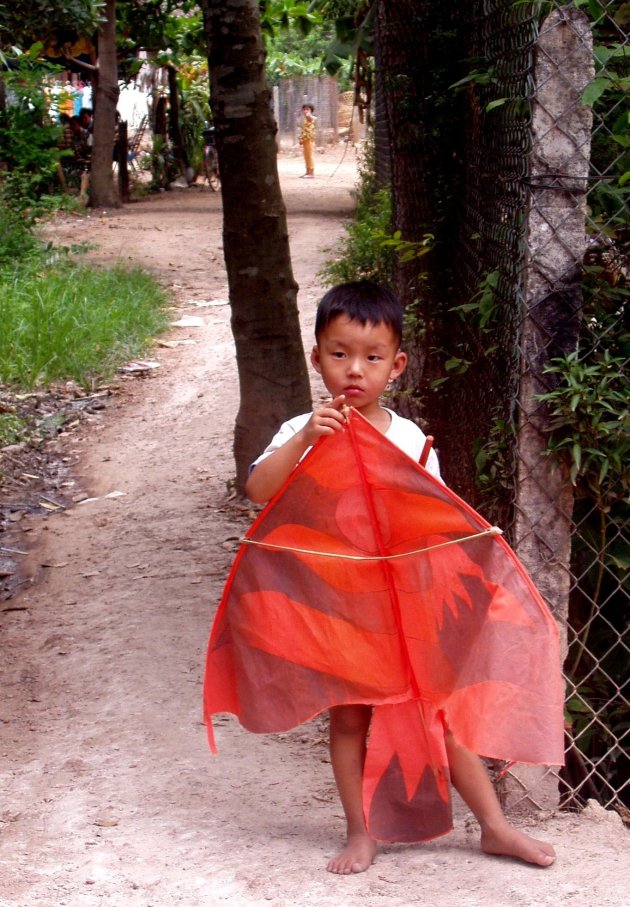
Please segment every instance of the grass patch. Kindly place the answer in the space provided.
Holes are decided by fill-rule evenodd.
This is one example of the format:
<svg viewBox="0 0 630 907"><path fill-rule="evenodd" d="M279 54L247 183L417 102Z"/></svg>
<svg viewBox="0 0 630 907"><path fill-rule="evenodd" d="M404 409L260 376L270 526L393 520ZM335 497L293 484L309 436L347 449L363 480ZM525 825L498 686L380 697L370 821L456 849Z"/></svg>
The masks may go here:
<svg viewBox="0 0 630 907"><path fill-rule="evenodd" d="M91 390L110 379L119 365L142 354L166 325L168 319L166 294L152 277L138 268L117 267L106 269L61 260L45 270L39 265L25 265L0 273L0 382L30 389L62 380L72 379L86 389Z"/></svg>
<svg viewBox="0 0 630 907"><path fill-rule="evenodd" d="M6 205L0 193L0 266L4 266L19 259L27 257L38 245L38 241L31 231L30 226L23 213Z"/></svg>

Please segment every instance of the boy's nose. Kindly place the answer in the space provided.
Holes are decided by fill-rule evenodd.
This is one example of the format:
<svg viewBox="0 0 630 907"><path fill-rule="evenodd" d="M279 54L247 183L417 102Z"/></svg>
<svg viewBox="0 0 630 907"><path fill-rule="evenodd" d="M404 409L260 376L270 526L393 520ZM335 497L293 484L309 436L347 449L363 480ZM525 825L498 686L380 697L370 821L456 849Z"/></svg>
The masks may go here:
<svg viewBox="0 0 630 907"><path fill-rule="evenodd" d="M349 360L348 369L349 374L354 375L358 375L362 374L362 367L360 358L357 357Z"/></svg>

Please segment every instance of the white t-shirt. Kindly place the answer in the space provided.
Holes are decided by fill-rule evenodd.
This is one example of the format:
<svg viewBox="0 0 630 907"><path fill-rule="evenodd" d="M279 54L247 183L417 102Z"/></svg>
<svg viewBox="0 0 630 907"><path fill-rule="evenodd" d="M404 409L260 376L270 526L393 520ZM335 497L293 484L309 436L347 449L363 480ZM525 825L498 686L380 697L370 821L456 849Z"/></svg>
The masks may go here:
<svg viewBox="0 0 630 907"><path fill-rule="evenodd" d="M411 421L400 416L391 410L385 408L392 420L384 436L417 463L424 449L426 436L418 426ZM282 424L270 443L260 456L252 463L250 470L263 460L282 446L306 425L312 414L310 412L295 417ZM433 476L442 482L437 454L431 449L425 468Z"/></svg>

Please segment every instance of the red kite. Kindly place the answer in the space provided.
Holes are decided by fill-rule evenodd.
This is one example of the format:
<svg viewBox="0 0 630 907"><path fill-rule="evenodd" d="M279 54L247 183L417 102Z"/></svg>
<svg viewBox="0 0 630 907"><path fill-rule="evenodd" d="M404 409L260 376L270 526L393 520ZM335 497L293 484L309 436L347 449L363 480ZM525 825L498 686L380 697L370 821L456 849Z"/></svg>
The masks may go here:
<svg viewBox="0 0 630 907"><path fill-rule="evenodd" d="M246 729L258 733L287 731L335 705L362 703L374 706L364 774L364 810L369 831L376 840L412 842L436 837L452 829L448 768L444 740L446 725L461 745L482 756L515 762L562 765L562 690L557 627L546 606L506 541L482 517L388 440L354 409L345 428L316 443L248 531L230 573L210 638L205 676L204 713L213 752L212 714L232 712Z"/></svg>

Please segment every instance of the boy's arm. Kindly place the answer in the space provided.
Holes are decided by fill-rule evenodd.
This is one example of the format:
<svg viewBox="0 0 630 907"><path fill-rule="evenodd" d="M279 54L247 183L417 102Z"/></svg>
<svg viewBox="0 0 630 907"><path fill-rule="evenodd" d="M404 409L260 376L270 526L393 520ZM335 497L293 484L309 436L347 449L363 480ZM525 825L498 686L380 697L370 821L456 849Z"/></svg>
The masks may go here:
<svg viewBox="0 0 630 907"><path fill-rule="evenodd" d="M264 503L269 500L280 490L307 449L312 446L321 437L342 429L344 425L344 418L341 411L345 403L345 396L341 395L328 404L315 410L305 426L285 443L255 466L248 477L245 487L246 495L255 503Z"/></svg>

